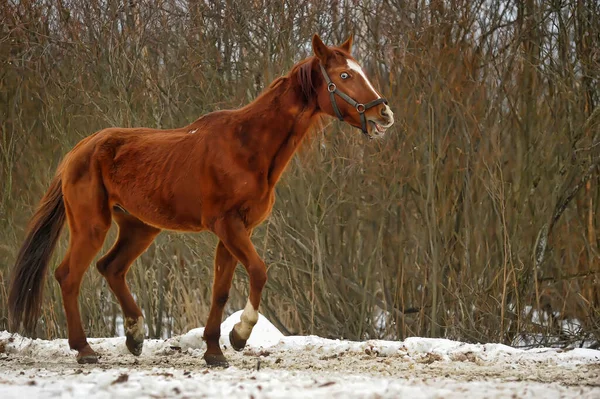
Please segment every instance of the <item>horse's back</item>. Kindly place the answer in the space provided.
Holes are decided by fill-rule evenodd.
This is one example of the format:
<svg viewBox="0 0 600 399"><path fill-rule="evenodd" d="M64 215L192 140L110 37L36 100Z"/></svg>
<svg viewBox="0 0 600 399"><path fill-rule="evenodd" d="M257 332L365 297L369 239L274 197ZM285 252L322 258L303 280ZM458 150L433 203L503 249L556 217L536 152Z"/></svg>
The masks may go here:
<svg viewBox="0 0 600 399"><path fill-rule="evenodd" d="M102 164L110 163L125 149L133 153L144 153L147 148L161 146L160 143L168 144L168 142L179 141L183 136L177 129L169 130L164 130L145 128L124 128L113 127L100 130L86 137L76 144L73 148L65 157L61 166L63 173L63 179L74 183L85 176L87 172L92 172L91 167L102 167Z"/></svg>

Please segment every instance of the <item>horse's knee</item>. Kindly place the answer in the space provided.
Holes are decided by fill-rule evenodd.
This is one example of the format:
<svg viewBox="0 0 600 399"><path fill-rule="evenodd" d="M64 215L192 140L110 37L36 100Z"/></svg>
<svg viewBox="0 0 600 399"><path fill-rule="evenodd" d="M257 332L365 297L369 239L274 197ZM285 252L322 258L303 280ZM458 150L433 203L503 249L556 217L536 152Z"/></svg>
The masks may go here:
<svg viewBox="0 0 600 399"><path fill-rule="evenodd" d="M102 246L105 240L107 234L110 228L110 223L107 224L103 222L97 224L90 228L87 235L87 240L90 247L96 248L98 251Z"/></svg>

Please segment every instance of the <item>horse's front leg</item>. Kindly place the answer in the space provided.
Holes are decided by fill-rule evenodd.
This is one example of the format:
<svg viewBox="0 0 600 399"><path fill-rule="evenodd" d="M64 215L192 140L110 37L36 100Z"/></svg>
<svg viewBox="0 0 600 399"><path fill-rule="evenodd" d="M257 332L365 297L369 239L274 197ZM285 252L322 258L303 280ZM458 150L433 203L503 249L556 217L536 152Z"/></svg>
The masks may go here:
<svg viewBox="0 0 600 399"><path fill-rule="evenodd" d="M220 332L223 310L229 297L229 293L237 261L225 246L221 240L217 246L215 257L214 274L211 309L204 332L204 339L207 344L207 349L204 355L204 358L208 366L218 366L227 367L228 363L223 354L219 345Z"/></svg>
<svg viewBox="0 0 600 399"><path fill-rule="evenodd" d="M230 334L230 341L233 348L238 351L244 348L254 326L258 320L258 311L262 292L267 280L267 273L265 264L258 254L250 239L250 233L240 218L226 218L218 221L215 225L215 232L229 250L244 266L249 276L250 284L250 294L246 305L241 316L241 321L235 325Z"/></svg>

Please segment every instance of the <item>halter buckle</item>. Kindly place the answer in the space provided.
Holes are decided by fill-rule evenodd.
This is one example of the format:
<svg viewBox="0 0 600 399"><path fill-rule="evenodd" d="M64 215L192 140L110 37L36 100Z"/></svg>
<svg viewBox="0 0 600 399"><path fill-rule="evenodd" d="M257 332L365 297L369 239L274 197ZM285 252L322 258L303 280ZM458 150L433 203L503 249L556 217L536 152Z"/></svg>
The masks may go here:
<svg viewBox="0 0 600 399"><path fill-rule="evenodd" d="M337 88L335 84L336 83L330 82L332 83L329 83L327 88L330 93L331 93L335 92Z"/></svg>
<svg viewBox="0 0 600 399"><path fill-rule="evenodd" d="M366 108L364 104L360 103L356 105L356 110L361 114L365 112L366 110Z"/></svg>

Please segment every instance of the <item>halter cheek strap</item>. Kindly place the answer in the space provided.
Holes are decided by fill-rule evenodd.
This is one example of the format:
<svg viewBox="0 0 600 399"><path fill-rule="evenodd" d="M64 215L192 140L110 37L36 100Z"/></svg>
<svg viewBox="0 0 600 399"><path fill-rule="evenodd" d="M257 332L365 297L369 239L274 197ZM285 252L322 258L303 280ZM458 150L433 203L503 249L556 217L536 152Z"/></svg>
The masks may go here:
<svg viewBox="0 0 600 399"><path fill-rule="evenodd" d="M338 89L336 85L331 80L322 64L320 64L321 71L327 84L327 88L329 93L331 103L334 111L339 120L344 121L343 117L337 105L335 96L337 95L340 97L356 109L359 114L361 123L361 129L364 134L368 136L367 123L365 111L379 104L383 103L388 104L387 100L384 98L379 98L365 104L359 103L345 93Z"/></svg>

